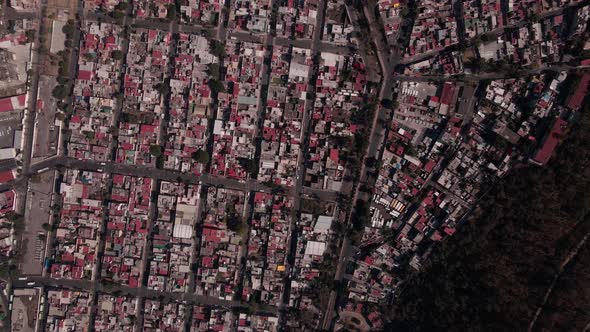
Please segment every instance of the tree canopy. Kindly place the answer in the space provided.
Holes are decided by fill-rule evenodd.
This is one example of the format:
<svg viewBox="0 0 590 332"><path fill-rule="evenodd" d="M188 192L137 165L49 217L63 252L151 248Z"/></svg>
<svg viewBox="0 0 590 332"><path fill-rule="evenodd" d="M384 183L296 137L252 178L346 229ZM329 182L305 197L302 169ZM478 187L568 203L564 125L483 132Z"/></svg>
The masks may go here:
<svg viewBox="0 0 590 332"><path fill-rule="evenodd" d="M195 152L194 152L192 156L194 160L202 164L205 164L209 162L209 154L205 151L201 149L200 149Z"/></svg>
<svg viewBox="0 0 590 332"><path fill-rule="evenodd" d="M150 154L155 157L160 157L162 154L162 147L159 145L151 145L150 148Z"/></svg>

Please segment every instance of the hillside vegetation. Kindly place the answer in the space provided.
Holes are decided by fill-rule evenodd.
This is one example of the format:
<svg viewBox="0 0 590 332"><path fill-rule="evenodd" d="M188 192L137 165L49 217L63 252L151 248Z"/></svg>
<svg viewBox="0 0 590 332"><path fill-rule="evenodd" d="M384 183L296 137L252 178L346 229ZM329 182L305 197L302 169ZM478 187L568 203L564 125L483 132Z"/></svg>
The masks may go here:
<svg viewBox="0 0 590 332"><path fill-rule="evenodd" d="M590 320L590 304L589 249L587 243L566 267L563 263L590 228L590 115L587 108L580 116L569 138L562 145L558 154L547 167L525 167L515 170L495 187L492 194L480 205L471 220L451 238L436 248L421 272L410 277L400 290L395 304L389 313L389 331L526 331L555 277L559 278L540 314L533 330L547 330L556 331L583 330Z"/></svg>

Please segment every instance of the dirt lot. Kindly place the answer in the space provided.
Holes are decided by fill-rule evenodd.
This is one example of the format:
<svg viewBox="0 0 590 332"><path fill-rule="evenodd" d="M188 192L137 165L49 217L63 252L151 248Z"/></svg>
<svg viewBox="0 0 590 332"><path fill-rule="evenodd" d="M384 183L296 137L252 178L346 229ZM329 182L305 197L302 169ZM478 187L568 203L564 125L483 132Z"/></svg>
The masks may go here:
<svg viewBox="0 0 590 332"><path fill-rule="evenodd" d="M49 0L48 3L48 9L54 9L52 10L59 9L70 9L70 13L75 13L77 9L77 4L78 2L74 0Z"/></svg>
<svg viewBox="0 0 590 332"><path fill-rule="evenodd" d="M73 0L48 0L47 15L43 21L45 34L44 35L44 44L46 49L50 49L52 26L54 19L66 20L69 19L75 19L75 14L77 10L77 1ZM58 76L58 65L61 58L57 55L48 53L41 74L45 75L54 76ZM68 17L64 17L66 12Z"/></svg>

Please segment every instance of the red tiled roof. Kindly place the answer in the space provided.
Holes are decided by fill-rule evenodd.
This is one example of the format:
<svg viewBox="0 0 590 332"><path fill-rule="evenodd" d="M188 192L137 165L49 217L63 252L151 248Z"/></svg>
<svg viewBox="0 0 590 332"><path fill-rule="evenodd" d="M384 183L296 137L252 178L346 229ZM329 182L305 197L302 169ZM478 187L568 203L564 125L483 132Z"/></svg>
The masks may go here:
<svg viewBox="0 0 590 332"><path fill-rule="evenodd" d="M338 149L331 149L330 154L330 159L334 161L334 162L338 162L339 158L339 153Z"/></svg>
<svg viewBox="0 0 590 332"><path fill-rule="evenodd" d="M441 101L440 99L441 104L450 105L452 96L454 95L455 87L453 84L449 83L445 83L443 89L441 96Z"/></svg>
<svg viewBox="0 0 590 332"><path fill-rule="evenodd" d="M560 141L566 127L567 122L561 119L557 119L554 124L549 134L540 150L535 154L534 160L544 165L549 161L553 153Z"/></svg>
<svg viewBox="0 0 590 332"><path fill-rule="evenodd" d="M20 96L4 98L0 99L0 112L8 112L25 106L26 95L18 95Z"/></svg>
<svg viewBox="0 0 590 332"><path fill-rule="evenodd" d="M92 72L91 71L81 70L78 74L78 79L83 80L90 80L92 76Z"/></svg>
<svg viewBox="0 0 590 332"><path fill-rule="evenodd" d="M13 110L12 103L10 98L2 98L4 99L0 99L0 112L6 112L11 111Z"/></svg>
<svg viewBox="0 0 590 332"><path fill-rule="evenodd" d="M581 106L587 91L590 80L590 74L588 72L582 76L576 89L572 95L570 95L567 105L570 109L574 110L578 110Z"/></svg>
<svg viewBox="0 0 590 332"><path fill-rule="evenodd" d="M11 170L7 170L9 171L0 172L0 183L6 183L14 179L13 171Z"/></svg>

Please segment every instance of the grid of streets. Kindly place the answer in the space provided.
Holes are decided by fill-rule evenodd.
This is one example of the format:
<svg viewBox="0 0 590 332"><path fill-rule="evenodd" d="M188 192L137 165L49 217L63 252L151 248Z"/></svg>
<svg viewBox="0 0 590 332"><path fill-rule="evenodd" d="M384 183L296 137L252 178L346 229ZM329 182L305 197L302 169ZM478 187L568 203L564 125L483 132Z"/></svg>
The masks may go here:
<svg viewBox="0 0 590 332"><path fill-rule="evenodd" d="M45 0L18 0L2 10L2 21L20 22L0 40L0 51L32 55L26 71L0 71L12 92L0 98L1 123L0 222L11 226L0 229L0 254L13 258L17 247L23 251L18 273L9 277L0 304L12 310L5 321L16 331L245 331L329 330L356 320L376 330L383 326L382 316L372 305L389 305L406 272L420 269L432 247L455 232L490 188L519 162L546 165L580 107L590 81L588 59L564 59L570 41L587 32L590 7L579 1L543 1L530 6L527 1L481 1L381 0L353 4L343 0L145 0L73 0L64 5ZM22 214L26 228L16 237L15 218Z"/></svg>

